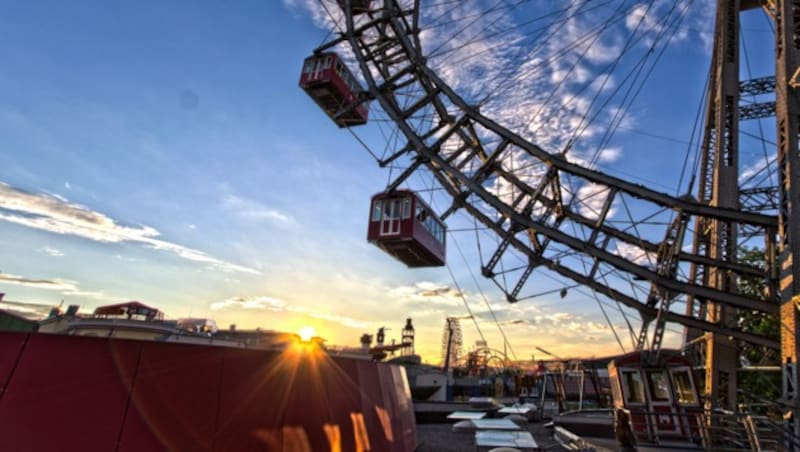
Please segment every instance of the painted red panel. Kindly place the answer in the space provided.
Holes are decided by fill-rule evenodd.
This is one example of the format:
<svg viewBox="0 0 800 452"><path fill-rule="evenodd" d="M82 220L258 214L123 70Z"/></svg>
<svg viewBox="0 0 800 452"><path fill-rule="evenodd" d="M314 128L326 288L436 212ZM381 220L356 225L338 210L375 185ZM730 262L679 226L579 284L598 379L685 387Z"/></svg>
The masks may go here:
<svg viewBox="0 0 800 452"><path fill-rule="evenodd" d="M383 398L383 409L390 415L392 430L392 441L391 450L401 451L406 450L413 450L416 446L415 422L409 389L405 375L405 370L397 366L386 364L376 364L379 378L380 388Z"/></svg>
<svg viewBox="0 0 800 452"><path fill-rule="evenodd" d="M318 351L298 353L296 349L277 352L67 336L33 334L23 351L0 405L0 450L27 451L65 451L260 450L332 450L330 443L337 440L341 450L356 450L359 442L364 450L413 450L415 439L408 441L410 427L413 435L413 417L404 383L397 387L400 369L365 361L327 356ZM5 362L18 353L25 335L4 334L0 336L0 351Z"/></svg>
<svg viewBox="0 0 800 452"><path fill-rule="evenodd" d="M331 450L331 442L338 442L341 446L346 438L350 448L345 450L353 450L352 425L350 413L359 411L360 397L358 386L348 374L345 360L334 361L318 349L301 349L294 352L288 350L286 361L291 366L291 372L294 376L287 391L287 404L284 414L283 425L288 428L301 429L312 451Z"/></svg>
<svg viewBox="0 0 800 452"><path fill-rule="evenodd" d="M221 378L223 348L182 344L155 343L144 343L133 389L133 393L123 429L120 451L149 451L166 450L211 451L218 408L218 395Z"/></svg>
<svg viewBox="0 0 800 452"><path fill-rule="evenodd" d="M405 368L393 365L391 366L392 379L392 383L389 387L394 396L393 400L394 410L391 411L393 419L397 419L398 425L395 435L402 446L399 450L413 450L417 448L416 428L416 424L410 389L407 378Z"/></svg>
<svg viewBox="0 0 800 452"><path fill-rule="evenodd" d="M292 367L282 357L280 352L253 350L226 349L224 354L218 423L214 443L214 451L257 451L272 450L276 440L279 444L284 411L288 401L287 389L290 385L291 374L287 371Z"/></svg>
<svg viewBox="0 0 800 452"><path fill-rule="evenodd" d="M106 339L39 334L32 333L0 404L0 450L19 451L110 451L116 448L128 399L127 373L138 356L141 343L118 341L113 345Z"/></svg>
<svg viewBox="0 0 800 452"><path fill-rule="evenodd" d="M353 424L354 419L350 414L357 414L362 412L362 389L359 379L358 364L359 360L347 358L335 358L330 360L330 367L338 375L334 380L337 384L329 390L329 399L331 406L336 408L333 411L333 425L339 426L343 451L356 450L356 443Z"/></svg>
<svg viewBox="0 0 800 452"><path fill-rule="evenodd" d="M369 433L369 438L371 450L389 451L394 449L394 426L390 421L391 435L381 422L380 410L387 410L387 406L381 386L379 364L368 361L357 361L358 374L362 405L361 410L366 428Z"/></svg>
<svg viewBox="0 0 800 452"><path fill-rule="evenodd" d="M1 402L4 390L16 362L28 336L28 333L0 332L0 400Z"/></svg>

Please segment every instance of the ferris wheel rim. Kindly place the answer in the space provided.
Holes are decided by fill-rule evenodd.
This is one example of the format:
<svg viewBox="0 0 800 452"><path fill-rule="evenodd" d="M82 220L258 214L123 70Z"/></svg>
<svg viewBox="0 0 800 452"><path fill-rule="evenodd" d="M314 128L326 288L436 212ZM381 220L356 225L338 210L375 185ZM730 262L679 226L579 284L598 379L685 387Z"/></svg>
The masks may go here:
<svg viewBox="0 0 800 452"><path fill-rule="evenodd" d="M470 106L428 66L426 58L421 52L417 33L403 33L410 28L401 23L407 13L403 12L395 0L386 0L378 18L370 22L385 20L392 28L416 77L425 81L436 91L431 97L431 102L438 96L446 96L459 110L462 119L471 120L485 128L502 136L510 142L559 171L618 189L633 197L644 199L669 209L715 220L749 224L768 230L777 228L777 217L704 205L684 197L674 197L570 162L562 156L548 152L485 116ZM447 169L447 162L439 156L424 152L428 147L414 129L399 116L371 73L364 50L359 43L360 30L356 28L353 15L346 10L345 19L346 31L340 40L348 42L369 88L370 97L378 101L391 119L409 141L408 151L412 151L428 160L428 165L434 164ZM576 279L576 275L567 275L547 264L547 268L589 287L638 311L642 316L651 319L657 316L688 326L739 338L745 341L779 349L777 341L731 330L699 319L669 311L663 312L636 299L609 290L603 291L600 286L592 286L591 281ZM517 214L502 201L491 196L481 187L473 184L450 166L448 175L460 179L475 194L514 221L536 231L537 225L533 220ZM722 297L731 305L773 313L775 307L702 286L696 286L686 293L711 299ZM648 269L617 267L675 291L677 281L664 279L659 274ZM465 203L464 207L472 215L478 217L480 212ZM614 261L614 255L605 252L603 259ZM525 246L515 243L515 248L524 253ZM415 18L418 17L419 2L415 2ZM546 235L553 232L540 228L539 233ZM571 243L574 249L580 250L581 244ZM448 191L455 199L461 194ZM444 176L434 173L441 183ZM624 259L618 260L617 264L624 265Z"/></svg>

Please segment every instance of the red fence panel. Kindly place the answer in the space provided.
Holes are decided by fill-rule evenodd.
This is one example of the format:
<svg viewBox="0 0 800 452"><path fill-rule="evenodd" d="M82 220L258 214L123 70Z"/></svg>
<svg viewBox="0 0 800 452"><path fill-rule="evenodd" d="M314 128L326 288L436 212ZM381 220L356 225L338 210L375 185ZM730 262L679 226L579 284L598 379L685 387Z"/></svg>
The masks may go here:
<svg viewBox="0 0 800 452"><path fill-rule="evenodd" d="M159 450L184 451L210 451L217 417L224 348L192 345L153 342L144 344L137 372L131 400L123 429L120 451L155 451Z"/></svg>
<svg viewBox="0 0 800 452"><path fill-rule="evenodd" d="M141 343L118 341L112 346L111 340L40 334L32 334L29 339L0 404L0 450L33 452L40 451L71 450L86 452L115 450L128 400L127 382L131 378L126 373L138 356Z"/></svg>
<svg viewBox="0 0 800 452"><path fill-rule="evenodd" d="M379 414L382 410L386 411L387 406L381 386L379 365L370 361L357 361L359 384L362 402L361 413L365 429L368 433L371 450L389 451L394 450L394 426L390 418L387 422L386 417Z"/></svg>
<svg viewBox="0 0 800 452"><path fill-rule="evenodd" d="M5 390L5 386L9 379L19 356L28 337L27 333L0 332L0 400L2 400L2 396Z"/></svg>
<svg viewBox="0 0 800 452"><path fill-rule="evenodd" d="M227 349L224 354L218 423L214 443L214 451L255 451L274 450L269 446L276 441L280 442L280 437L276 438L276 431L280 432L283 416L287 401L286 389L291 376L287 373L281 359L281 353L268 351Z"/></svg>
<svg viewBox="0 0 800 452"><path fill-rule="evenodd" d="M177 450L208 451L290 450L295 452L367 450L410 451L416 444L413 417L403 371L397 367L349 358L332 358L317 348L289 347L284 352L43 334L22 334L0 333L0 378L9 383L0 400L0 451L154 451Z"/></svg>

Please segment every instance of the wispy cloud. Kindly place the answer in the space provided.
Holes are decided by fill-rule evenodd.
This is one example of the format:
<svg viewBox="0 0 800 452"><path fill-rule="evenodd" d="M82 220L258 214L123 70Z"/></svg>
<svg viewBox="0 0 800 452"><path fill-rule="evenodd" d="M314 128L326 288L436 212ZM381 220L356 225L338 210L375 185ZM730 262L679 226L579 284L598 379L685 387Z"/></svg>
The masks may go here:
<svg viewBox="0 0 800 452"><path fill-rule="evenodd" d="M47 246L41 248L40 251L51 256L56 257L60 257L65 256L63 252L57 249Z"/></svg>
<svg viewBox="0 0 800 452"><path fill-rule="evenodd" d="M603 208L607 201L610 191L608 187L603 185L591 183L587 183L579 188L577 192L576 199L578 211L584 216L591 219L595 219L599 218ZM611 207L607 214L607 218L611 218L614 216L616 209Z"/></svg>
<svg viewBox="0 0 800 452"><path fill-rule="evenodd" d="M638 246L624 242L618 242L615 247L615 254L640 265L648 265L653 266L656 262L656 257L655 253L645 251L645 250Z"/></svg>
<svg viewBox="0 0 800 452"><path fill-rule="evenodd" d="M277 311L285 310L287 303L282 300L266 296L249 297L235 296L218 302L215 302L210 305L211 310L245 309Z"/></svg>
<svg viewBox="0 0 800 452"><path fill-rule="evenodd" d="M78 284L74 281L62 279L36 279L10 274L0 273L0 283L24 286L47 290L66 291L78 291Z"/></svg>
<svg viewBox="0 0 800 452"><path fill-rule="evenodd" d="M766 179L770 177L773 177L769 170L776 171L772 167L775 162L775 158L769 158L762 156L755 159L751 164L744 167L741 172L739 178L739 183L745 185L754 185L754 182L762 182L758 179Z"/></svg>
<svg viewBox="0 0 800 452"><path fill-rule="evenodd" d="M38 289L56 291L64 295L79 297L89 298L111 302L122 301L119 297L110 296L101 291L89 291L81 289L79 283L72 280L57 278L50 279L32 278L12 274L0 273L0 284L8 284L35 288Z"/></svg>
<svg viewBox="0 0 800 452"><path fill-rule="evenodd" d="M274 312L285 312L306 315L313 318L327 321L339 324L346 327L363 329L369 326L370 322L364 321L341 315L323 312L317 309L313 309L305 306L294 305L280 299L268 296L235 296L218 302L211 303L210 308L215 311L230 310L258 310Z"/></svg>
<svg viewBox="0 0 800 452"><path fill-rule="evenodd" d="M388 294L389 298L396 299L401 303L405 303L429 305L435 304L450 305L454 306L461 302L461 293L453 288L427 281L421 281L411 285L398 286L388 290Z"/></svg>
<svg viewBox="0 0 800 452"><path fill-rule="evenodd" d="M76 236L99 242L112 243L121 243L126 242L143 244L150 248L170 252L184 259L205 264L225 272L241 272L255 274L260 273L253 269L221 260L211 256L206 253L158 238L161 234L155 229L148 226L123 226L113 219L105 215L78 204L72 203L60 196L46 193L33 193L16 188L0 182L0 220L59 234Z"/></svg>
<svg viewBox="0 0 800 452"><path fill-rule="evenodd" d="M224 197L222 203L223 207L242 217L256 219L273 221L283 223L290 223L292 220L290 216L276 209L270 208L254 200L244 198L234 195L229 194Z"/></svg>

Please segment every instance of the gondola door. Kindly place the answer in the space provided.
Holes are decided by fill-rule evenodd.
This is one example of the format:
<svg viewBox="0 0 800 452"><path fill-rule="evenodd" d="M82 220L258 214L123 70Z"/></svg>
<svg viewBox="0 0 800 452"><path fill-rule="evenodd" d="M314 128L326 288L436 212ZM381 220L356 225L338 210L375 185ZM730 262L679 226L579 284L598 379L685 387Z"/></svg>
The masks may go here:
<svg viewBox="0 0 800 452"><path fill-rule="evenodd" d="M676 411L676 403L673 396L673 392L666 369L649 369L645 371L649 393L649 399L650 423L652 430L657 437L663 436L672 437L681 435L680 424Z"/></svg>
<svg viewBox="0 0 800 452"><path fill-rule="evenodd" d="M330 66L330 60L331 58L330 55L318 58L314 62L314 66L311 74L310 79L314 81L321 79L323 71Z"/></svg>
<svg viewBox="0 0 800 452"><path fill-rule="evenodd" d="M383 199L383 207L380 228L380 236L386 236L396 235L400 234L402 199Z"/></svg>

